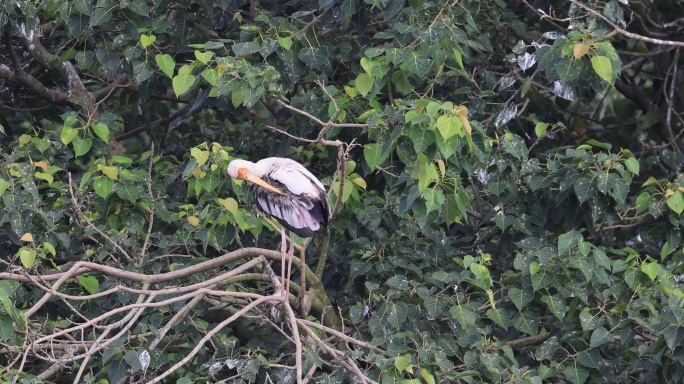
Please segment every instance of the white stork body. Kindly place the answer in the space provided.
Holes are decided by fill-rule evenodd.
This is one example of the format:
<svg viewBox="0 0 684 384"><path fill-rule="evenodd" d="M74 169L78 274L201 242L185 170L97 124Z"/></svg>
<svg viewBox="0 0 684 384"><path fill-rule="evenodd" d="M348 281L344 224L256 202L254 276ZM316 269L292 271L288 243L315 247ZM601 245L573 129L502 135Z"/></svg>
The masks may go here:
<svg viewBox="0 0 684 384"><path fill-rule="evenodd" d="M319 229L321 224L327 226L330 216L329 206L324 188L320 181L303 166L292 159L273 157L263 159L255 163L243 160L233 160L228 167L229 177L245 180L252 182L252 191L258 206L261 210L276 218L281 224L301 237L312 237L314 232Z"/></svg>
<svg viewBox="0 0 684 384"><path fill-rule="evenodd" d="M251 182L251 188L258 207L263 211L277 219L283 226L301 237L312 237L314 232L322 226L327 227L330 217L330 210L325 190L321 182L302 165L293 160L284 158L270 157L261 160L255 163L243 160L234 160L229 163L227 171L230 177ZM285 260L286 236L283 228L281 251L283 255L282 272L281 278L287 296L289 289L289 282L285 287ZM290 244L288 274L289 277L294 248L294 244ZM302 269L302 279L305 274Z"/></svg>

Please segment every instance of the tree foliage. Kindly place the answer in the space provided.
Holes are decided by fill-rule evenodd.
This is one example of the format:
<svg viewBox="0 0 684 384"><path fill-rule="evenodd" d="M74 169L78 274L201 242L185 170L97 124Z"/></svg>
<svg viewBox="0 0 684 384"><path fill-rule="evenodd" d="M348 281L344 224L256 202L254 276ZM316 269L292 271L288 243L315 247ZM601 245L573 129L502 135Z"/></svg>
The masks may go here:
<svg viewBox="0 0 684 384"><path fill-rule="evenodd" d="M1 154L0 177L0 359L3 381L84 382L344 382L421 383L452 382L680 382L684 376L684 304L681 232L684 197L682 34L684 15L679 1L535 2L520 1L332 0L283 2L183 0L46 0L0 3L0 103ZM225 168L232 158L257 159L270 156L290 157L306 165L327 186L334 220L313 239L299 239L290 301L280 296L280 230L273 220L256 212L248 186L228 179Z"/></svg>

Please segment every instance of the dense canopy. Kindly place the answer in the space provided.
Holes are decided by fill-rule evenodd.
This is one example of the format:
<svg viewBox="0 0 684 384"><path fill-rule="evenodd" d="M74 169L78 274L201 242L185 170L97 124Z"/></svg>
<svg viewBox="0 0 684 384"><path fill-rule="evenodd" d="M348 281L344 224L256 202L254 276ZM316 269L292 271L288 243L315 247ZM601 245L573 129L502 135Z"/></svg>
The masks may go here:
<svg viewBox="0 0 684 384"><path fill-rule="evenodd" d="M285 2L209 0L46 0L0 2L0 316L0 382L62 382L408 383L493 382L536 383L681 382L684 378L684 256L682 252L684 88L684 14L681 0L591 1L294 0ZM272 156L289 157L305 165L325 186L332 211L330 226L309 239L298 239L289 303L280 296L280 226L256 209L248 184L227 178L226 165L235 158L255 160Z"/></svg>

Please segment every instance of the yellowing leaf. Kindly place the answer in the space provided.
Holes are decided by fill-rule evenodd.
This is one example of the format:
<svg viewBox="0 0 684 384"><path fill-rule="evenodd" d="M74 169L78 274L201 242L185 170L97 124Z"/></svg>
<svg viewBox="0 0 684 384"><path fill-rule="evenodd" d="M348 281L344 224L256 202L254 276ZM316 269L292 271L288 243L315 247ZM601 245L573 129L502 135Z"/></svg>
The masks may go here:
<svg viewBox="0 0 684 384"><path fill-rule="evenodd" d="M363 189L366 190L367 186L367 184L363 178L358 175L354 175L357 177L351 178L350 177L350 181L357 185Z"/></svg>
<svg viewBox="0 0 684 384"><path fill-rule="evenodd" d="M436 382L434 377L430 372L430 371L424 368L422 369L421 370L421 375L427 384L435 384Z"/></svg>
<svg viewBox="0 0 684 384"><path fill-rule="evenodd" d="M468 120L467 117L459 115L461 121L465 129L469 136L473 135L472 134L472 129L471 125Z"/></svg>
<svg viewBox="0 0 684 384"><path fill-rule="evenodd" d="M463 106L464 105L460 105L455 107L454 106L454 111L459 115L463 117L467 117L469 111L468 111L467 107Z"/></svg>
<svg viewBox="0 0 684 384"><path fill-rule="evenodd" d="M589 50L589 45L584 43L578 43L573 46L573 54L575 59L579 59L585 55Z"/></svg>
<svg viewBox="0 0 684 384"><path fill-rule="evenodd" d="M19 138L18 141L20 145L24 145L30 142L32 137L31 136L26 134L22 134Z"/></svg>
<svg viewBox="0 0 684 384"><path fill-rule="evenodd" d="M21 238L20 240L23 241L29 242L33 242L33 237L31 233L25 233Z"/></svg>
<svg viewBox="0 0 684 384"><path fill-rule="evenodd" d="M42 169L45 171L47 171L48 168L48 164L44 161L37 161L39 162L34 162L34 166Z"/></svg>
<svg viewBox="0 0 684 384"><path fill-rule="evenodd" d="M446 170L445 169L445 164L443 160L441 159L440 159L437 161L441 176L442 181L444 179Z"/></svg>
<svg viewBox="0 0 684 384"><path fill-rule="evenodd" d="M108 166L98 165L98 170L99 170L105 175L109 178L113 180L117 180L118 176L118 170L117 168L112 166Z"/></svg>
<svg viewBox="0 0 684 384"><path fill-rule="evenodd" d="M198 217L194 216L188 216L187 220L190 225L194 226L198 226L200 222L200 220Z"/></svg>

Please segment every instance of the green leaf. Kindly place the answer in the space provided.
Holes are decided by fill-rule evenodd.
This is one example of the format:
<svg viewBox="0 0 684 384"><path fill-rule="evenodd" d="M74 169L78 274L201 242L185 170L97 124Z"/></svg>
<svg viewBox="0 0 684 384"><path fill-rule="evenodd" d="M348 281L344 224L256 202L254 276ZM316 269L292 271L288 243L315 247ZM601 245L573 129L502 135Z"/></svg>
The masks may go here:
<svg viewBox="0 0 684 384"><path fill-rule="evenodd" d="M76 138L78 134L78 130L67 126L65 125L62 129L60 133L60 138L61 140L65 145L70 143Z"/></svg>
<svg viewBox="0 0 684 384"><path fill-rule="evenodd" d="M56 250L52 244L48 242L44 242L43 244L43 248L48 252L54 256L56 256Z"/></svg>
<svg viewBox="0 0 684 384"><path fill-rule="evenodd" d="M630 172L632 172L632 174L637 175L639 174L640 166L640 165L637 159L633 157L626 159L625 161L625 165Z"/></svg>
<svg viewBox="0 0 684 384"><path fill-rule="evenodd" d="M89 152L92 146L92 140L89 136L83 139L82 140L80 136L76 136L73 140L72 144L74 149L74 152L77 157L84 155Z"/></svg>
<svg viewBox="0 0 684 384"><path fill-rule="evenodd" d="M582 239L582 235L578 231L574 230L567 233L563 234L558 237L558 253L561 255L569 254L574 247L576 247L580 239Z"/></svg>
<svg viewBox="0 0 684 384"><path fill-rule="evenodd" d="M149 35L141 34L140 37L140 41L143 48L146 48L151 45L156 41L156 36L154 35Z"/></svg>
<svg viewBox="0 0 684 384"><path fill-rule="evenodd" d="M444 196L443 192L441 188L428 188L423 192L423 196L425 200L426 208L428 213L438 209L441 207L444 201Z"/></svg>
<svg viewBox="0 0 684 384"><path fill-rule="evenodd" d="M594 271L594 266L591 260L587 258L578 257L573 258L574 262L574 266L578 268L582 272L585 277L586 281L591 281Z"/></svg>
<svg viewBox="0 0 684 384"><path fill-rule="evenodd" d="M93 186L96 194L104 199L108 197L108 196L112 191L115 184L115 181L107 177L98 177L93 180Z"/></svg>
<svg viewBox="0 0 684 384"><path fill-rule="evenodd" d="M219 175L214 173L212 173L201 179L200 178L200 183L205 191L210 192L217 188L220 184L221 183L221 179Z"/></svg>
<svg viewBox="0 0 684 384"><path fill-rule="evenodd" d="M453 136L462 132L463 128L463 124L459 117L452 115L450 116L444 115L437 118L437 127L442 137L446 140Z"/></svg>
<svg viewBox="0 0 684 384"><path fill-rule="evenodd" d="M519 311L522 311L527 304L532 301L533 297L532 292L528 289L520 289L516 287L511 287L508 292L508 296L514 304Z"/></svg>
<svg viewBox="0 0 684 384"><path fill-rule="evenodd" d="M676 190L674 194L669 197L666 202L669 208L673 211L679 215L684 211L684 194L680 190Z"/></svg>
<svg viewBox="0 0 684 384"><path fill-rule="evenodd" d="M172 83L173 90L177 97L181 96L190 90L196 79L195 75L187 74L182 74L184 75L179 74L173 78Z"/></svg>
<svg viewBox="0 0 684 384"><path fill-rule="evenodd" d="M301 49L298 55L299 59L303 62L309 67L318 70L325 68L330 67L330 63L328 59L320 48L312 47L307 47L302 49Z"/></svg>
<svg viewBox="0 0 684 384"><path fill-rule="evenodd" d="M90 16L92 15L94 8L92 3L94 3L92 1L88 0L75 0L73 4L76 9L83 14Z"/></svg>
<svg viewBox="0 0 684 384"><path fill-rule="evenodd" d="M381 145L377 143L373 143L371 144L367 144L364 148L364 158L369 168L373 171L386 160L389 155L388 152L383 153L383 149Z"/></svg>
<svg viewBox="0 0 684 384"><path fill-rule="evenodd" d="M656 262L645 262L641 264L641 271L645 273L653 282L655 279L659 274L661 270L661 266Z"/></svg>
<svg viewBox="0 0 684 384"><path fill-rule="evenodd" d="M592 330L598 327L600 323L600 316L597 314L592 314L589 308L585 307L579 314L580 323L584 331Z"/></svg>
<svg viewBox="0 0 684 384"><path fill-rule="evenodd" d="M675 324L670 324L672 325L668 325L662 333L668 347L673 351L678 347L681 346L684 339L684 327L679 326Z"/></svg>
<svg viewBox="0 0 684 384"><path fill-rule="evenodd" d="M10 183L4 179L2 178L0 178L0 196L3 195L10 185Z"/></svg>
<svg viewBox="0 0 684 384"><path fill-rule="evenodd" d="M357 89L361 95L366 96L372 89L374 85L374 81L372 77L365 73L361 73L356 77L355 85Z"/></svg>
<svg viewBox="0 0 684 384"><path fill-rule="evenodd" d="M618 177L616 181L614 186L610 189L610 195L620 204L624 204L626 199L629 192L629 185L627 181L622 177Z"/></svg>
<svg viewBox="0 0 684 384"><path fill-rule="evenodd" d="M539 325L539 320L538 316L530 312L520 312L515 315L513 319L513 324L516 329L522 332L533 336L538 334Z"/></svg>
<svg viewBox="0 0 684 384"><path fill-rule="evenodd" d="M201 62L206 65L212 58L214 54L212 51L208 51L202 52L198 50L195 50L194 53L195 57Z"/></svg>
<svg viewBox="0 0 684 384"><path fill-rule="evenodd" d="M132 203L135 203L141 193L141 189L136 186L119 183L115 185L115 191L119 197Z"/></svg>
<svg viewBox="0 0 684 384"><path fill-rule="evenodd" d="M230 224L226 224L228 225L223 225L214 227L214 236L218 247L223 248L231 244L235 238L237 233L235 226Z"/></svg>
<svg viewBox="0 0 684 384"><path fill-rule="evenodd" d="M23 266L27 269L31 267L34 263L36 259L36 254L37 254L35 249L22 248L19 252L19 254L20 260Z"/></svg>
<svg viewBox="0 0 684 384"><path fill-rule="evenodd" d="M603 327L597 327L592 333L590 340L590 347L594 348L613 341L613 335L609 332Z"/></svg>
<svg viewBox="0 0 684 384"><path fill-rule="evenodd" d="M218 74L218 70L214 68L206 68L201 74L202 77L211 85L215 87L219 78Z"/></svg>
<svg viewBox="0 0 684 384"><path fill-rule="evenodd" d="M236 56L240 56L247 55L257 52L261 49L261 45L256 42L247 42L241 43L234 44L231 48L233 52Z"/></svg>
<svg viewBox="0 0 684 384"><path fill-rule="evenodd" d="M607 82L611 83L612 63L608 57L596 55L591 57L592 67L596 73L600 77Z"/></svg>
<svg viewBox="0 0 684 384"><path fill-rule="evenodd" d="M565 300L559 295L547 296L542 296L541 301L545 303L549 309L559 320L563 320L565 316L566 310Z"/></svg>
<svg viewBox="0 0 684 384"><path fill-rule="evenodd" d="M591 139L586 141L586 144L588 144L592 146L602 148L608 151L612 148L612 145L608 143L601 142L597 140L593 139Z"/></svg>
<svg viewBox="0 0 684 384"><path fill-rule="evenodd" d="M16 341L16 333L14 330L13 322L11 318L4 314L0 314L0 338L6 343L13 345Z"/></svg>
<svg viewBox="0 0 684 384"><path fill-rule="evenodd" d="M397 302L389 304L389 310L386 317L389 324L393 326L398 330L399 330L406 319L408 314L408 308L407 304L401 301L397 301Z"/></svg>
<svg viewBox="0 0 684 384"><path fill-rule="evenodd" d="M293 43L293 40L289 37L278 37L278 43L285 49L289 51Z"/></svg>
<svg viewBox="0 0 684 384"><path fill-rule="evenodd" d="M585 383L589 376L589 371L583 367L577 364L573 364L573 365L566 367L563 373L570 382L574 384L581 384Z"/></svg>
<svg viewBox="0 0 684 384"><path fill-rule="evenodd" d="M473 326L477 318L477 315L474 308L472 306L465 304L458 304L450 308L450 313L453 319L457 320L463 328L469 328Z"/></svg>
<svg viewBox="0 0 684 384"><path fill-rule="evenodd" d="M400 372L403 372L409 365L411 361L411 356L410 354L406 354L404 355L395 357L395 365L396 369Z"/></svg>
<svg viewBox="0 0 684 384"><path fill-rule="evenodd" d="M407 56L404 62L407 66L407 69L414 74L420 77L425 77L430 70L431 66L431 60L426 57L421 53L417 51L411 51Z"/></svg>
<svg viewBox="0 0 684 384"><path fill-rule="evenodd" d="M540 138L546 133L548 126L548 124L547 123L539 122L535 124L535 133L538 138Z"/></svg>
<svg viewBox="0 0 684 384"><path fill-rule="evenodd" d="M94 124L91 127L93 131L103 142L108 143L110 131L107 125L101 122Z"/></svg>
<svg viewBox="0 0 684 384"><path fill-rule="evenodd" d="M93 12L90 21L90 27L93 27L101 25L108 21L111 18L112 14L107 8L103 7L97 7Z"/></svg>
<svg viewBox="0 0 684 384"><path fill-rule="evenodd" d="M486 314L488 318L495 322L500 327L506 330L510 324L513 313L510 311L503 308L496 307L492 307L487 310Z"/></svg>
<svg viewBox="0 0 684 384"><path fill-rule="evenodd" d="M598 349L593 349L581 352L578 356L578 362L584 366L588 368L592 368L596 369L599 368L600 362L600 355Z"/></svg>
<svg viewBox="0 0 684 384"><path fill-rule="evenodd" d="M86 15L82 14L72 14L68 19L66 24L69 32L73 37L77 39L81 37L88 27L90 21L90 17Z"/></svg>
<svg viewBox="0 0 684 384"><path fill-rule="evenodd" d="M172 78L175 70L175 62L172 56L168 54L157 54L155 57L155 61L160 69L167 77Z"/></svg>
<svg viewBox="0 0 684 384"><path fill-rule="evenodd" d="M138 14L145 17L149 16L149 8L145 0L132 0L128 2L122 2L122 4L127 4L129 4L127 8ZM122 8L125 8L124 6L122 5Z"/></svg>
<svg viewBox="0 0 684 384"><path fill-rule="evenodd" d="M91 294L95 294L99 289L99 283L96 277L92 276L88 276L80 275L77 278L81 285Z"/></svg>
<svg viewBox="0 0 684 384"><path fill-rule="evenodd" d="M649 209L652 198L651 194L647 192L642 192L637 198L635 204L636 202L637 213L641 213L648 210Z"/></svg>
<svg viewBox="0 0 684 384"><path fill-rule="evenodd" d="M435 137L432 131L422 128L419 126L414 126L410 131L410 137L414 145L415 153L422 153L427 150L428 147L435 142Z"/></svg>

